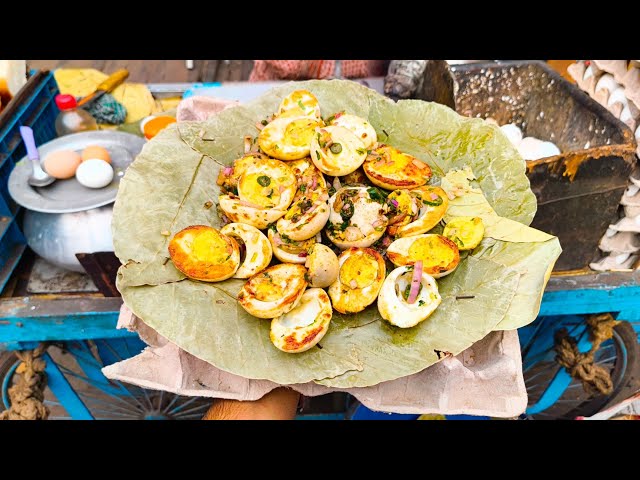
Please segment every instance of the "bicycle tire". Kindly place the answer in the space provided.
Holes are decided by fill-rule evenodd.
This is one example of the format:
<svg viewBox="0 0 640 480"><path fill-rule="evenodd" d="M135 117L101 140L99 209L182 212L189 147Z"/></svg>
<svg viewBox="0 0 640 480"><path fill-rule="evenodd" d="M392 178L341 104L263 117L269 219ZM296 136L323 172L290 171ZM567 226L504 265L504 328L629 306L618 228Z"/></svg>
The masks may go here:
<svg viewBox="0 0 640 480"><path fill-rule="evenodd" d="M14 352L8 351L0 352L0 386L4 385L4 379L9 373L12 367L19 361L17 357ZM9 408L9 406L4 404L2 392L0 392L0 411L3 411Z"/></svg>

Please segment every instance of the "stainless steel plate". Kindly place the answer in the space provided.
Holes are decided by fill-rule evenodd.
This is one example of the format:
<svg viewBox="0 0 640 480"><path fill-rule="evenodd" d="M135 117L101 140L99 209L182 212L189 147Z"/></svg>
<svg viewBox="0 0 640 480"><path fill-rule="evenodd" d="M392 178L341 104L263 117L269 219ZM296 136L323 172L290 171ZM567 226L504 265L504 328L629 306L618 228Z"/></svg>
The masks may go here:
<svg viewBox="0 0 640 480"><path fill-rule="evenodd" d="M89 145L98 145L107 149L111 155L112 165L114 169L114 180L104 188L94 189L85 187L78 182L75 177L65 180L56 180L53 184L41 188L33 187L28 184L28 179L31 172L31 167L26 156L18 162L10 175L8 184L9 192L15 202L30 210L46 213L61 213L76 212L102 206L114 202L120 181L126 169L145 144L145 139L129 133L104 130L85 132L60 137L38 147L41 159L45 158L51 152L63 149L70 149L80 152Z"/></svg>

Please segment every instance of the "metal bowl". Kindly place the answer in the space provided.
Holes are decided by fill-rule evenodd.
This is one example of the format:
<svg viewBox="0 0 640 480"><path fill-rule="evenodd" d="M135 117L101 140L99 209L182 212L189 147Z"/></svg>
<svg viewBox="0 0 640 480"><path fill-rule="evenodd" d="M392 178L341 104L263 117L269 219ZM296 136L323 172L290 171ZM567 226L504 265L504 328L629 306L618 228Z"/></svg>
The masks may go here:
<svg viewBox="0 0 640 480"><path fill-rule="evenodd" d="M114 250L112 241L111 224L113 205L109 205L80 212L54 214L26 210L24 216L24 233L28 244L34 252L54 265L77 272L84 272L83 268L75 256L76 253L89 253Z"/></svg>

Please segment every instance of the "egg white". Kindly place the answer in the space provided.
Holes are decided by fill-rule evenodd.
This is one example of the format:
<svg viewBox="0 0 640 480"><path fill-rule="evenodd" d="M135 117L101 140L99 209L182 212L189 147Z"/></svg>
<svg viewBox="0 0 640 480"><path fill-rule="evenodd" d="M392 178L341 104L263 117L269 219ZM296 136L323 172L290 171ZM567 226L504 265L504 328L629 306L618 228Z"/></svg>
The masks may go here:
<svg viewBox="0 0 640 480"><path fill-rule="evenodd" d="M404 297L403 292L411 283L413 272L413 267L403 266L393 270L384 281L378 297L377 305L381 316L391 324L401 328L410 328L425 320L434 312L441 302L441 297L439 293L436 281L432 276L422 272L421 281L421 288L414 303L410 305Z"/></svg>
<svg viewBox="0 0 640 480"><path fill-rule="evenodd" d="M375 301L385 277L386 269L384 260L378 252L372 249L366 248L357 248L353 247L343 251L338 258L339 266L339 270L336 281L329 286L328 292L332 302L334 309L342 313L356 313L363 310ZM375 277L370 284L361 287L343 283L341 279L341 273L347 261L352 257L357 257L360 256L368 256L362 260L368 262L371 266L375 261Z"/></svg>
<svg viewBox="0 0 640 480"><path fill-rule="evenodd" d="M383 236L388 222L387 217L383 214L384 206L376 201L372 200L368 187L360 186L348 186L340 188L329 200L329 208L330 212L326 232L329 239L339 248L358 247L368 247L374 243ZM354 212L352 217L347 220L348 226L342 231L336 230L335 226L344 223L341 213L335 209L340 206L336 202L339 196L347 198L353 203ZM355 192L355 196L345 197L346 191ZM382 223L376 227L372 225L378 221Z"/></svg>
<svg viewBox="0 0 640 480"><path fill-rule="evenodd" d="M436 242L435 244L450 253L451 261L446 265L440 265L442 258L436 258L440 263L429 263L423 258L423 271L435 278L439 278L447 275L454 271L459 264L460 259L458 246L452 241L442 235L432 234L424 234L415 236L399 238L392 242L387 249L387 257L394 265L399 266L413 265L418 258L412 254L411 249L414 243L419 240L427 239ZM431 250L425 251L420 249L418 254L433 252Z"/></svg>
<svg viewBox="0 0 640 480"><path fill-rule="evenodd" d="M350 130L363 142L364 148L369 149L377 142L377 135L375 130L371 125L371 124L364 119L355 115L339 113L330 121L330 125L343 127Z"/></svg>
<svg viewBox="0 0 640 480"><path fill-rule="evenodd" d="M410 190L410 194L416 198L420 207L417 218L411 222L398 228L396 232L396 237L405 237L417 235L427 232L436 226L443 218L448 208L449 200L446 192L439 187L429 186L423 186ZM442 204L435 206L429 205L423 200L432 201L431 195L436 196L442 200Z"/></svg>
<svg viewBox="0 0 640 480"><path fill-rule="evenodd" d="M232 223L225 226L221 229L221 233L231 237L240 239L244 243L246 252L244 260L232 278L247 278L267 268L272 258L272 250L270 242L265 235L256 228L249 225L238 223Z"/></svg>
<svg viewBox="0 0 640 480"><path fill-rule="evenodd" d="M296 241L305 240L313 237L323 229L330 215L328 202L319 200L313 201L311 197L303 196L293 204L287 213L277 221L277 231ZM311 203L311 207L307 211L303 212L301 206Z"/></svg>
<svg viewBox="0 0 640 480"><path fill-rule="evenodd" d="M316 97L310 91L301 89L293 91L283 99L278 109L277 117L291 117L304 116L320 118L321 114L319 103Z"/></svg>
<svg viewBox="0 0 640 480"><path fill-rule="evenodd" d="M275 318L288 312L296 306L305 291L307 284L305 277L307 271L304 266L290 263L284 263L269 267L265 270L250 277L240 290L237 298L240 305L250 314L259 318Z"/></svg>
<svg viewBox="0 0 640 480"><path fill-rule="evenodd" d="M333 176L343 176L353 172L361 166L367 155L367 150L364 143L350 130L344 127L338 126L329 126L322 128L316 128L311 144L311 159L315 165L322 173ZM333 144L340 144L342 150L338 153L333 153L330 148L321 148L320 144L325 134Z"/></svg>
<svg viewBox="0 0 640 480"><path fill-rule="evenodd" d="M271 341L279 350L289 353L300 353L308 350L316 345L325 335L329 327L333 312L330 300L325 291L320 288L311 288L305 291L297 305L287 313L273 319L271 323L270 334Z"/></svg>
<svg viewBox="0 0 640 480"><path fill-rule="evenodd" d="M308 270L309 283L313 287L317 287L324 288L328 287L335 282L338 276L339 268L339 262L336 254L327 246L319 243L312 246L306 259L305 266Z"/></svg>
<svg viewBox="0 0 640 480"><path fill-rule="evenodd" d="M268 155L274 158L285 161L296 160L309 156L313 133L316 127L320 127L324 124L321 120L314 118L302 116L296 117L280 117L267 124L260 132L258 138L258 143L261 149Z"/></svg>
<svg viewBox="0 0 640 480"><path fill-rule="evenodd" d="M270 227L267 233L272 249L273 253L279 261L286 263L305 264L309 249L318 241L317 236L303 241L284 240L274 227ZM282 244L278 245L275 240L276 235L280 236Z"/></svg>

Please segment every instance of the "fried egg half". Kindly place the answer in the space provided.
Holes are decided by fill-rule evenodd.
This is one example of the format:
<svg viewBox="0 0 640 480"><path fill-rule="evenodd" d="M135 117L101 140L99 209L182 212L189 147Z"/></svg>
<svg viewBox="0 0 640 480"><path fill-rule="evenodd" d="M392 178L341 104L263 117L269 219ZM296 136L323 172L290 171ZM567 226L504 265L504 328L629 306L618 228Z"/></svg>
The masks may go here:
<svg viewBox="0 0 640 480"><path fill-rule="evenodd" d="M344 250L338 258L340 268L338 276L335 282L331 284L328 290L334 309L342 313L356 313L361 311L376 300L385 277L386 269L383 257L375 250L368 248L354 248Z"/></svg>
<svg viewBox="0 0 640 480"><path fill-rule="evenodd" d="M297 305L287 313L273 319L271 323L270 338L274 346L283 352L292 353L301 353L315 346L325 335L329 327L332 316L332 307L329 298L324 290L320 288L311 288L305 291Z"/></svg>
<svg viewBox="0 0 640 480"><path fill-rule="evenodd" d="M430 167L425 163L413 156L402 152L395 148L388 145L378 145L366 158L363 167L365 173L371 182L375 185L388 190L403 189L413 189L424 185L428 182L432 175Z"/></svg>
<svg viewBox="0 0 640 480"><path fill-rule="evenodd" d="M409 190L402 189L391 192L388 196L386 201L387 207L387 214L389 221L387 232L390 236L395 236L400 228L412 222L417 218L419 211L419 207L417 198L411 194Z"/></svg>
<svg viewBox="0 0 640 480"><path fill-rule="evenodd" d="M367 155L367 151L362 141L350 130L344 127L338 126L329 126L322 128L317 128L312 138L311 147L311 159L315 165L322 173L333 176L343 176L353 172L361 166Z"/></svg>
<svg viewBox="0 0 640 480"><path fill-rule="evenodd" d="M290 263L284 263L272 266L261 272L250 277L239 292L237 299L241 306L250 314L259 318L275 318L288 312L294 308L302 296L307 286L305 275L307 271L304 266Z"/></svg>
<svg viewBox="0 0 640 480"><path fill-rule="evenodd" d="M268 155L274 158L287 161L301 159L310 155L310 148L316 127L323 127L322 120L310 117L302 116L298 117L280 117L267 124L260 132L258 138L259 147Z"/></svg>
<svg viewBox="0 0 640 480"><path fill-rule="evenodd" d="M260 153L249 153L235 160L232 167L224 168L220 170L217 180L217 185L222 186L225 190L237 193L237 188L238 182L243 173L251 166L256 166L264 162L270 158Z"/></svg>
<svg viewBox="0 0 640 480"><path fill-rule="evenodd" d="M168 247L170 258L177 269L190 278L207 282L216 282L226 280L235 274L240 264L240 253L238 245L234 239L209 226L201 225L192 225L178 232L171 240Z"/></svg>
<svg viewBox="0 0 640 480"><path fill-rule="evenodd" d="M441 302L441 297L439 293L436 281L432 276L423 272L421 276L419 291L415 302L411 304L407 302L414 272L412 267L403 266L393 270L384 281L378 297L377 305L381 316L391 324L401 328L410 328L425 320L434 312Z"/></svg>
<svg viewBox="0 0 640 480"><path fill-rule="evenodd" d="M423 186L410 191L410 195L414 198L418 207L418 212L417 217L407 224L397 228L395 235L399 237L404 237L422 234L430 230L437 225L444 216L449 205L449 200L444 190L439 187L431 186Z"/></svg>
<svg viewBox="0 0 640 480"><path fill-rule="evenodd" d="M316 97L310 91L301 89L293 91L283 99L279 107L277 117L294 117L303 116L320 118L321 115L319 103Z"/></svg>
<svg viewBox="0 0 640 480"><path fill-rule="evenodd" d="M377 136L376 132L369 122L362 118L355 115L347 114L341 112L334 115L329 121L329 125L344 127L352 131L362 142L365 149L371 148L377 141Z"/></svg>
<svg viewBox="0 0 640 480"><path fill-rule="evenodd" d="M387 250L387 257L394 265L399 266L413 265L417 260L422 260L423 264L423 272L436 278L440 278L454 271L460 261L459 249L456 244L444 236L435 234L425 234L416 236L400 238L391 243Z"/></svg>
<svg viewBox="0 0 640 480"><path fill-rule="evenodd" d="M317 169L309 157L304 158L304 159L288 162L288 166L293 170L298 182L298 189L294 198L294 201L305 195L308 195L312 192L317 193L325 202L328 198L327 189L327 184L325 179L321 172Z"/></svg>
<svg viewBox="0 0 640 480"><path fill-rule="evenodd" d="M277 230L275 225L270 225L267 234L272 247L273 253L279 261L290 263L304 264L307 260L308 252L311 248L317 242L318 238L316 237L301 241L295 241L285 236L282 236Z"/></svg>
<svg viewBox="0 0 640 480"><path fill-rule="evenodd" d="M292 205L284 216L277 221L277 229L279 233L287 235L291 239L296 241L305 240L313 237L323 229L330 215L329 207L326 201L320 201L318 195L311 193L310 195L301 197Z"/></svg>
<svg viewBox="0 0 640 480"><path fill-rule="evenodd" d="M339 189L329 200L330 213L326 231L328 237L338 248L359 247L368 247L381 238L385 231L388 221L384 213L384 198L379 190L375 187L355 186L347 186Z"/></svg>
<svg viewBox="0 0 640 480"><path fill-rule="evenodd" d="M305 266L308 270L308 276L309 282L312 287L317 287L324 288L328 287L336 281L339 273L339 263L338 258L334 252L328 247L320 243L315 243L309 250L308 256L306 258Z"/></svg>
<svg viewBox="0 0 640 480"><path fill-rule="evenodd" d="M297 188L297 182L293 170L286 164L277 160L269 159L263 159L255 163L249 164L240 177L237 184L238 195L220 195L219 200L220 209L234 222L248 224L263 230L269 224L277 220L285 214L295 195Z"/></svg>
<svg viewBox="0 0 640 480"><path fill-rule="evenodd" d="M243 260L241 254L241 263L233 278L247 278L267 268L272 258L272 250L270 242L265 235L256 228L249 225L238 223L232 223L223 227L219 232L235 239L238 244L243 244L245 253Z"/></svg>
<svg viewBox="0 0 640 480"><path fill-rule="evenodd" d="M485 230L483 222L480 217L455 217L448 222L444 228L443 235L453 241L461 251L466 250L471 250L478 246L483 239Z"/></svg>

